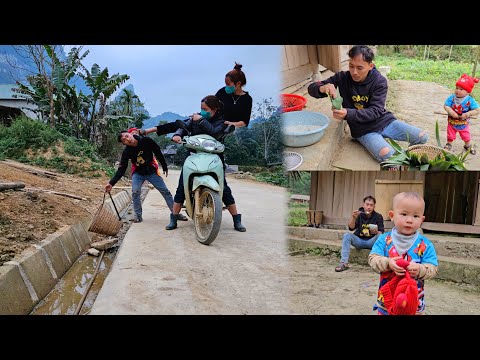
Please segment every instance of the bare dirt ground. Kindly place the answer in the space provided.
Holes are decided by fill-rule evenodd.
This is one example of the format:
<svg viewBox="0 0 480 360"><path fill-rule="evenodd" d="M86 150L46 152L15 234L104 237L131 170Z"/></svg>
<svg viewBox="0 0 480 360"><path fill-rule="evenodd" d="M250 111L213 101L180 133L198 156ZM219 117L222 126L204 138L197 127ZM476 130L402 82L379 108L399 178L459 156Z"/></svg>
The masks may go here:
<svg viewBox="0 0 480 360"><path fill-rule="evenodd" d="M338 259L334 256L297 255L290 257L289 265L291 269L291 274L289 278L290 298L296 313L303 314L332 315L377 315L372 309L375 302L378 288L379 276L369 267L356 264L350 264L350 269L338 273L333 270L338 263ZM426 307L425 314L438 315L480 315L480 289L473 286L432 279L425 282L425 297Z"/></svg>
<svg viewBox="0 0 480 360"><path fill-rule="evenodd" d="M80 200L44 192L19 190L6 190L0 191L0 266L21 254L23 250L39 242L65 225L71 225L88 216L95 214L103 198L103 188L110 178L103 174L99 177L89 178L57 172L53 170L40 167L17 163L31 168L50 172L57 175L53 178L34 174L5 163L0 163L0 183L11 182L23 182L26 188L38 188L76 195L86 200ZM112 196L123 189L120 187L130 187L131 183L123 177L112 190ZM241 177L243 181L256 182L251 175L231 175L231 177ZM92 241L104 239L104 235L91 234L95 237Z"/></svg>
<svg viewBox="0 0 480 360"><path fill-rule="evenodd" d="M427 144L437 146L435 131L436 122L438 120L440 140L443 147L446 143L447 115L442 115L444 102L453 90L432 82L404 80L390 80L386 107L400 120L427 131L429 138ZM345 136L337 147L335 155L331 163L331 170L338 170L337 167L355 170L380 170L379 165L363 146L351 138L349 127L345 126ZM471 130L472 143L480 148L480 127L477 123L480 119L472 119ZM480 155L468 155L465 165L468 170L480 170ZM457 134L457 138L453 143L452 152L457 155L462 152L464 143ZM404 148L408 147L408 142L398 142Z"/></svg>
<svg viewBox="0 0 480 360"><path fill-rule="evenodd" d="M105 175L97 178L84 178L67 174L56 173L56 179L37 175L28 172L0 162L0 182L24 182L26 187L40 188L77 195L87 200L80 200L43 192L10 190L0 191L0 266L5 262L12 259L28 247L41 241L47 236L65 225L70 225L75 223L89 215L94 215L103 199L103 188L108 179ZM117 187L129 185L120 180ZM119 191L114 187L112 195Z"/></svg>
<svg viewBox="0 0 480 360"><path fill-rule="evenodd" d="M436 120L439 124L439 133L442 147L446 142L447 116L435 112L444 112L443 105L448 96L452 94L454 90L432 82L401 80L391 80L389 83L389 93L387 101L387 107L398 119L419 127L427 131L429 137L428 144L437 146L435 132ZM472 119L471 128L471 140L474 145L480 146L480 127L478 124L479 119ZM480 158L478 154L474 156L469 155L465 164L468 170L480 170ZM458 154L462 152L464 143L457 133L457 139L453 142L452 152Z"/></svg>

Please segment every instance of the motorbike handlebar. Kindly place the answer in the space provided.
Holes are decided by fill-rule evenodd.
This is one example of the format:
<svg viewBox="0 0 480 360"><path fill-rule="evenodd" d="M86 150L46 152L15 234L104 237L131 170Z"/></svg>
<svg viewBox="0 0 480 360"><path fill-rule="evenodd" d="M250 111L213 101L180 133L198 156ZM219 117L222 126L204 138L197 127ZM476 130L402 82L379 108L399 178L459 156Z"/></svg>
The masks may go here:
<svg viewBox="0 0 480 360"><path fill-rule="evenodd" d="M233 125L229 125L225 128L224 133L226 135L227 135L235 131L235 126Z"/></svg>

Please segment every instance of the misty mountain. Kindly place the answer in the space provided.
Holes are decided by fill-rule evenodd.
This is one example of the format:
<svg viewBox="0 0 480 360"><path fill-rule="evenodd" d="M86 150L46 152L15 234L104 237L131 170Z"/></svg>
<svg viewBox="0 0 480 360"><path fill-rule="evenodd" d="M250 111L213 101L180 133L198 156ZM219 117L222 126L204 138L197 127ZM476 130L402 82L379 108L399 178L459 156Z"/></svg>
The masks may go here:
<svg viewBox="0 0 480 360"><path fill-rule="evenodd" d="M25 84L27 76L37 73L37 69L33 61L27 57L25 52L14 48L15 45L0 45L0 84L14 84L17 80ZM85 84L82 78L76 75L71 80L70 85L75 85L78 93L81 90L84 94L91 94L91 92ZM58 58L62 61L66 60L66 55L62 47L57 47L56 53Z"/></svg>
<svg viewBox="0 0 480 360"><path fill-rule="evenodd" d="M178 114L170 112L165 112L161 114L144 121L144 125L143 128L148 128L156 126L162 121L171 122L173 122L178 119L183 120L187 119L189 117L185 116L182 116Z"/></svg>

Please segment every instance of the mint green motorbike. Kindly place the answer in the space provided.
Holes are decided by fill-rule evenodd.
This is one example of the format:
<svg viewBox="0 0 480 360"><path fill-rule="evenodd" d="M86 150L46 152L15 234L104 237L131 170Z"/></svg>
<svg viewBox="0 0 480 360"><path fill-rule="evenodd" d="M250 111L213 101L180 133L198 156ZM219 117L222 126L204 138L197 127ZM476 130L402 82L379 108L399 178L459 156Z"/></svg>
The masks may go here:
<svg viewBox="0 0 480 360"><path fill-rule="evenodd" d="M197 151L188 156L183 165L183 177L185 196L186 197L185 204L187 215L193 219L195 227L196 237L199 242L206 245L211 244L215 239L220 229L222 218L222 200L224 184L224 171L223 164L218 154L223 153L225 147L222 143L211 136L202 134L201 135L185 136L183 138L182 143L186 148ZM233 131L234 127L230 127L226 130L225 135Z"/></svg>

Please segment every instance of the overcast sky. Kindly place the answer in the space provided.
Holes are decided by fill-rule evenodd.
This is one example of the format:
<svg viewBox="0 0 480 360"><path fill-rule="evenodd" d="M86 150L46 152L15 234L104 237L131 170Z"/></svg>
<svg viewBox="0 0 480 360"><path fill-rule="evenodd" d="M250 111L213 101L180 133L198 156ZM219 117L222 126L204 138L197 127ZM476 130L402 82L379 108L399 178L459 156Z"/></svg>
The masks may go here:
<svg viewBox="0 0 480 360"><path fill-rule="evenodd" d="M82 62L89 70L92 64L97 63L102 69L108 67L110 76L117 73L130 75L130 79L121 86L132 84L137 94L152 117L167 111L175 112L183 116L200 111L200 101L205 95L215 94L218 89L225 85L224 80L225 74L234 67L235 61L243 65L242 71L246 74L247 84L244 88L253 97L253 109L257 108L256 104L266 98L273 98L275 104L279 104L278 97L280 86L280 46L276 45L86 45L83 50L89 49L91 51ZM72 46L65 46L66 54Z"/></svg>

